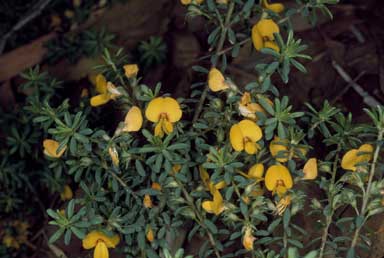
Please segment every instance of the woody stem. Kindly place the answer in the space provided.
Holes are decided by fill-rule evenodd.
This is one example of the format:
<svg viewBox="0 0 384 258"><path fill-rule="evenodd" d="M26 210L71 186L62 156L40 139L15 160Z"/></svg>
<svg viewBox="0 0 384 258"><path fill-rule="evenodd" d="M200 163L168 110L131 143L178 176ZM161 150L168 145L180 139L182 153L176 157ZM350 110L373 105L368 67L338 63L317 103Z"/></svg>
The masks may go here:
<svg viewBox="0 0 384 258"><path fill-rule="evenodd" d="M227 33L230 26L231 18L233 11L234 11L235 3L234 1L231 1L229 5L224 24L221 24L221 32L217 48L216 47L215 55L220 56L226 52L222 53L221 52L223 48ZM192 123L195 123L197 119L198 119L203 107L203 105L208 94L209 87L206 85L203 91L196 109L196 111L193 118Z"/></svg>
<svg viewBox="0 0 384 258"><path fill-rule="evenodd" d="M366 190L363 194L363 201L359 215L366 219L365 216L367 206L370 198L370 194L372 186L372 183L375 172L376 166L380 151L381 147L381 142L383 138L384 131L382 128L379 132L377 139L377 142L369 174L369 177L367 186ZM356 247L360 232L364 224L362 221L361 225L356 226L356 227L353 238L350 248L353 249Z"/></svg>

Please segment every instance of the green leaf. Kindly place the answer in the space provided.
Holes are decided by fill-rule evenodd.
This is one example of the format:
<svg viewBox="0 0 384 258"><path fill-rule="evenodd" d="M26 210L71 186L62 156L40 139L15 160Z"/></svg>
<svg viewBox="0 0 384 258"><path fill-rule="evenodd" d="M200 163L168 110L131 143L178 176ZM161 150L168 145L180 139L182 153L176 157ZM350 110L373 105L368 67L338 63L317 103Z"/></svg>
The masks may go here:
<svg viewBox="0 0 384 258"><path fill-rule="evenodd" d="M205 221L204 219L204 223L207 227L211 233L216 234L217 234L218 231L216 225L212 222L210 220L206 219Z"/></svg>

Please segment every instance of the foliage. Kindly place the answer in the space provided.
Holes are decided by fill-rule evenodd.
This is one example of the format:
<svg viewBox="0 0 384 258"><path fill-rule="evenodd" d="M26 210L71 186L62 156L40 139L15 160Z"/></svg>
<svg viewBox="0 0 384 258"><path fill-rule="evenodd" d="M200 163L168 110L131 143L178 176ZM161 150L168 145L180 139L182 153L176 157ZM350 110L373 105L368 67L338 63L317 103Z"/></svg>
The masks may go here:
<svg viewBox="0 0 384 258"><path fill-rule="evenodd" d="M20 203L45 187L51 192L61 192L66 209L60 210L57 205L48 206L47 213L56 230L49 238L50 244L62 238L69 245L74 237L82 240L84 249L95 248L95 258L101 248L116 249L128 257L184 257L184 251L173 245L177 238L185 233L185 244L200 238L204 240L197 253L198 257L324 257L331 254L337 257L358 257L358 251L369 248L369 239L365 234L366 222L372 217L383 212L384 180L378 176L382 169L380 154L384 130L384 109L380 106L366 111L371 122L357 124L350 114L345 114L325 101L320 109L307 103L305 110L294 110L287 96L281 96L271 77L277 75L286 83L293 68L305 73L306 47L294 34L289 17L298 12L316 23L316 9L329 13L327 5L337 1L299 1L295 9L282 10L282 6L252 0L216 1L183 1L190 16L200 15L206 18L209 31L210 63L208 67L197 65L192 68L204 80L193 83L190 98L173 98L162 92L160 83L153 88L141 83L136 65L128 63L123 50L103 50L105 64L95 68L101 73L90 78L95 87L89 98L86 94L79 96L79 103L72 103L58 92L61 84L35 67L22 75L27 80L21 89L31 91L22 112L12 113L1 120L7 139L1 146L3 155L1 165L2 215L21 210ZM245 43L252 41L257 55L269 56L254 67L258 80L243 86L226 77L227 64ZM158 61L163 50L161 41L153 39L141 49L148 52L143 63ZM120 111L117 125L106 122L112 109ZM63 184L71 186L76 194L64 193ZM324 196L313 196L309 188L320 190ZM312 223L309 228L299 221L303 217ZM25 173L27 165L33 167L33 173ZM32 186L31 181L38 182L39 187ZM21 173L12 174L15 169Z"/></svg>

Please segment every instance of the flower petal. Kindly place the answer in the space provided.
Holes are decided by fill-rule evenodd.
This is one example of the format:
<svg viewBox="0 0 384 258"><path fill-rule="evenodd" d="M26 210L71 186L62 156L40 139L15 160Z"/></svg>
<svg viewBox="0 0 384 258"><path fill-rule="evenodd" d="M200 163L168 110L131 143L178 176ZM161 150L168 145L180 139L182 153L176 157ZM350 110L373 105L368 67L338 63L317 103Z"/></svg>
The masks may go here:
<svg viewBox="0 0 384 258"><path fill-rule="evenodd" d="M43 141L44 153L44 154L52 158L60 158L64 153L66 149L66 145L58 154L57 151L60 144L56 141L51 139L46 139Z"/></svg>
<svg viewBox="0 0 384 258"><path fill-rule="evenodd" d="M255 143L261 139L262 137L262 131L260 127L254 122L250 120L243 120L238 123L238 124L240 128L243 135L243 138L247 137L248 138L253 142Z"/></svg>
<svg viewBox="0 0 384 258"><path fill-rule="evenodd" d="M231 127L230 132L230 141L232 146L235 151L242 151L244 148L244 144L243 135L240 126L237 124L235 124Z"/></svg>
<svg viewBox="0 0 384 258"><path fill-rule="evenodd" d="M158 97L151 100L148 105L145 112L145 115L148 120L152 122L158 122L160 118L160 114L162 113L163 99L162 97Z"/></svg>
<svg viewBox="0 0 384 258"><path fill-rule="evenodd" d="M274 50L279 53L280 51L280 49L278 45L273 41L265 41L264 44L264 48L269 48Z"/></svg>
<svg viewBox="0 0 384 258"><path fill-rule="evenodd" d="M357 149L353 149L346 152L342 158L341 165L342 168L346 170L356 171L356 164L358 163L357 152L358 152Z"/></svg>
<svg viewBox="0 0 384 258"><path fill-rule="evenodd" d="M252 33L251 38L252 36L252 42L255 49L259 51L260 50L264 47L264 44L263 39L257 27L257 24L255 24L252 28Z"/></svg>
<svg viewBox="0 0 384 258"><path fill-rule="evenodd" d="M264 165L260 163L258 163L254 165L249 169L248 174L249 178L256 179L261 179L263 177L264 171Z"/></svg>
<svg viewBox="0 0 384 258"><path fill-rule="evenodd" d="M102 94L95 96L90 99L90 102L91 106L95 107L106 104L111 99L109 95L107 94Z"/></svg>
<svg viewBox="0 0 384 258"><path fill-rule="evenodd" d="M256 24L257 28L257 29L261 36L261 38L265 38L265 37L272 41L273 39L274 41L274 33L279 33L279 28L277 24L271 19L262 19Z"/></svg>
<svg viewBox="0 0 384 258"><path fill-rule="evenodd" d="M130 132L135 132L140 130L142 126L143 120L142 114L140 108L136 106L132 106L134 107L130 108L125 118L123 131Z"/></svg>
<svg viewBox="0 0 384 258"><path fill-rule="evenodd" d="M173 123L178 121L181 119L182 115L182 111L178 102L173 98L169 97L165 97L163 100L163 109L162 107L163 112L167 114L167 118L169 122Z"/></svg>
<svg viewBox="0 0 384 258"><path fill-rule="evenodd" d="M106 94L107 92L107 83L106 79L102 74L98 74L95 79L96 89L97 92L101 94Z"/></svg>
<svg viewBox="0 0 384 258"><path fill-rule="evenodd" d="M304 175L303 179L310 180L314 179L316 178L318 174L317 159L315 158L310 158L306 163L304 166L303 171Z"/></svg>
<svg viewBox="0 0 384 258"><path fill-rule="evenodd" d="M208 85L210 89L214 92L220 91L229 88L228 84L225 81L225 79L221 72L217 69L215 68L211 68L208 75Z"/></svg>
<svg viewBox="0 0 384 258"><path fill-rule="evenodd" d="M101 233L97 231L91 231L91 232L86 235L86 236L82 241L82 245L84 249L90 249L95 247L97 243L97 242L101 237Z"/></svg>
<svg viewBox="0 0 384 258"><path fill-rule="evenodd" d="M283 163L284 162L288 161L288 146L284 145L289 143L285 139L281 140L279 137L275 136L274 139L275 140L272 140L269 146L269 149L272 156L276 158L276 160Z"/></svg>
<svg viewBox="0 0 384 258"><path fill-rule="evenodd" d="M277 184L278 180L279 180L283 181L284 185L284 187L288 189L292 188L293 184L293 181L291 175L289 171L285 166L281 165L274 165L270 167L269 167L266 173L265 180L265 184L268 190L270 191L279 190L275 188L277 188Z"/></svg>
<svg viewBox="0 0 384 258"><path fill-rule="evenodd" d="M106 245L103 241L99 241L96 246L94 252L94 258L109 258L109 254L108 249Z"/></svg>

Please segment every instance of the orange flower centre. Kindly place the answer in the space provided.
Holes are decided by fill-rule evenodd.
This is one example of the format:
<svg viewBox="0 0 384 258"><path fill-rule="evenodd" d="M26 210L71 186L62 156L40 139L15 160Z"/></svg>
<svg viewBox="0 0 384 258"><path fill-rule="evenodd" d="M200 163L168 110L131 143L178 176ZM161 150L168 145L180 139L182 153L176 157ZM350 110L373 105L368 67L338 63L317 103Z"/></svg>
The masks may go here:
<svg viewBox="0 0 384 258"><path fill-rule="evenodd" d="M283 180L280 179L276 181L276 188L280 186L283 187L285 187L285 184Z"/></svg>

